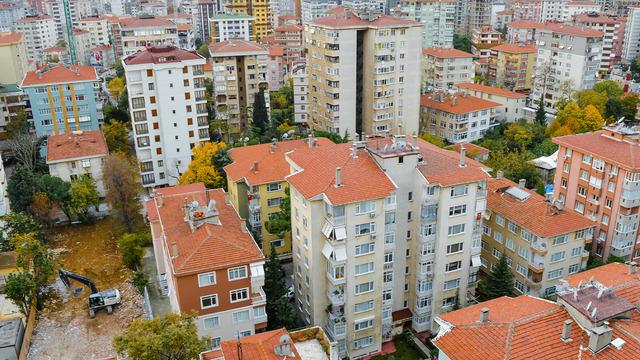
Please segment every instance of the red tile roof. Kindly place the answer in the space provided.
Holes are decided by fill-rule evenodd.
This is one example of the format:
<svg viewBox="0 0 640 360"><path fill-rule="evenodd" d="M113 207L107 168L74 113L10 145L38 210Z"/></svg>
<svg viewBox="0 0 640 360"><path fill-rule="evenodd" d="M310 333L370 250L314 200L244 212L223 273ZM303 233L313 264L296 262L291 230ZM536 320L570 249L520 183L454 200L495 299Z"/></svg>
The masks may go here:
<svg viewBox="0 0 640 360"><path fill-rule="evenodd" d="M55 46L51 47L43 49L43 52L56 52L67 51L67 48L64 46Z"/></svg>
<svg viewBox="0 0 640 360"><path fill-rule="evenodd" d="M410 309L405 308L400 310L394 311L392 313L392 321L395 322L400 321L407 320L411 319L413 315Z"/></svg>
<svg viewBox="0 0 640 360"><path fill-rule="evenodd" d="M281 57L284 55L284 51L285 47L280 45L272 45L268 47L269 52L269 56L276 57Z"/></svg>
<svg viewBox="0 0 640 360"><path fill-rule="evenodd" d="M192 25L190 24L176 24L177 30L178 31L187 31L192 29Z"/></svg>
<svg viewBox="0 0 640 360"><path fill-rule="evenodd" d="M100 45L90 50L91 51L93 52L98 51L108 51L112 50L112 47L110 45L102 44L104 45Z"/></svg>
<svg viewBox="0 0 640 360"><path fill-rule="evenodd" d="M147 201L146 208L151 222L160 221L163 226L166 244L173 266L173 270L176 275L183 275L263 261L264 257L242 220L232 206L226 202L226 193L221 189L207 190L202 183L197 184L182 185L166 188L156 189L154 199ZM210 200L214 200L219 214L220 225L206 223L192 231L190 226L185 219L184 201L189 204L195 201L206 207ZM162 197L162 206L158 206L159 197ZM175 254L173 243L177 250Z"/></svg>
<svg viewBox="0 0 640 360"><path fill-rule="evenodd" d="M290 333L284 328L279 329L244 337L240 341L242 354L241 358L238 353L238 341L234 340L221 341L221 351L225 360L238 360L242 359L253 360L302 360L293 342L289 342L294 355L285 357L276 355L274 350L276 346L280 344L280 338Z"/></svg>
<svg viewBox="0 0 640 360"><path fill-rule="evenodd" d="M467 156L472 157L479 155L485 155L489 154L490 150L485 148L481 146L470 143L463 144L459 143L449 146L451 148L447 147L448 150L452 150L456 152L456 153L460 153L461 148L465 148Z"/></svg>
<svg viewBox="0 0 640 360"><path fill-rule="evenodd" d="M562 146L570 148L581 153L585 153L600 158L624 168L636 171L640 170L640 144L612 138L602 131L594 132L556 137L552 139L553 142Z"/></svg>
<svg viewBox="0 0 640 360"><path fill-rule="evenodd" d="M161 47L147 47L125 58L124 61L126 65L167 63L174 62L178 62L192 60L200 60L204 58L195 51L189 51L173 46L165 46Z"/></svg>
<svg viewBox="0 0 640 360"><path fill-rule="evenodd" d="M605 33L593 29L579 26L562 24L560 23L548 23L540 30L546 31L550 31L562 34L569 35L585 37L603 37Z"/></svg>
<svg viewBox="0 0 640 360"><path fill-rule="evenodd" d="M488 109L501 106L501 104L491 101L468 95L464 97L460 94L445 94L443 102L436 100L437 93L428 93L421 96L421 102L420 100L421 107L431 108L450 113L459 114L466 114L472 112ZM455 106L452 102L455 95Z"/></svg>
<svg viewBox="0 0 640 360"><path fill-rule="evenodd" d="M86 30L78 28L73 28L73 34L76 35L89 34L90 32Z"/></svg>
<svg viewBox="0 0 640 360"><path fill-rule="evenodd" d="M629 274L629 265L621 263L614 262L578 273L564 278L570 287L574 287L581 283L585 283L593 277L595 279L601 284L609 288L616 289L620 289L630 287L636 287L640 293L640 272L636 272L635 274Z"/></svg>
<svg viewBox="0 0 640 360"><path fill-rule="evenodd" d="M438 184L443 187L470 183L489 179L488 168L482 164L470 158L465 159L466 167L459 167L460 155L456 152L440 148L428 142L418 138L417 142L419 146L419 151L423 154L424 164L418 165L417 169L425 178L430 184Z"/></svg>
<svg viewBox="0 0 640 360"><path fill-rule="evenodd" d="M489 308L488 321L487 323L492 324L509 323L533 316L537 314L557 309L558 305L552 302L526 295L514 298L505 296L483 302L478 304L472 305L456 311L447 313L440 315L441 319L455 326L476 325L480 324L480 310L484 308Z"/></svg>
<svg viewBox="0 0 640 360"><path fill-rule="evenodd" d="M23 37L24 36L20 33L12 32L14 33L0 33L0 45L3 45L16 44L22 41Z"/></svg>
<svg viewBox="0 0 640 360"><path fill-rule="evenodd" d="M383 27L421 26L421 24L414 21L387 15L382 15L372 20L368 20L360 18L354 12L343 6L339 6L327 11L328 16L314 19L311 23L315 25L323 26L331 28L351 28L370 27L374 28Z"/></svg>
<svg viewBox="0 0 640 360"><path fill-rule="evenodd" d="M156 27L177 27L174 23L168 20L162 18L154 17L135 18L127 17L122 17L124 18L119 18L118 22L122 28L133 28Z"/></svg>
<svg viewBox="0 0 640 360"><path fill-rule="evenodd" d="M599 13L595 16L587 13L580 13L575 15L574 16L574 22L580 23L593 24L593 23L598 24L624 24L626 19L622 18L612 17L607 15L603 13Z"/></svg>
<svg viewBox="0 0 640 360"><path fill-rule="evenodd" d="M297 24L285 24L280 26L279 26L273 30L274 33L293 32L301 32L304 30L304 26Z"/></svg>
<svg viewBox="0 0 640 360"><path fill-rule="evenodd" d="M68 67L64 65L59 65L43 71L39 74L35 71L31 71L26 74L21 85L22 87L29 86L34 86L50 84L60 84L76 82L94 81L98 79L94 68L90 66L73 65Z"/></svg>
<svg viewBox="0 0 640 360"><path fill-rule="evenodd" d="M463 83L455 85L461 90L466 89L504 97L511 98L525 98L526 95L514 92L507 90L480 84L472 83Z"/></svg>
<svg viewBox="0 0 640 360"><path fill-rule="evenodd" d="M91 17L87 17L79 19L78 22L92 22L103 21L108 20L108 18L103 16L93 16Z"/></svg>
<svg viewBox="0 0 640 360"><path fill-rule="evenodd" d="M571 2L567 2L563 5L568 6L598 6L596 3L588 1L569 1Z"/></svg>
<svg viewBox="0 0 640 360"><path fill-rule="evenodd" d="M523 54L536 53L537 49L535 46L529 45L502 44L491 48L491 50L499 51L508 53L513 54Z"/></svg>
<svg viewBox="0 0 640 360"><path fill-rule="evenodd" d="M256 42L243 40L239 39L233 39L225 41L216 43L209 45L209 49L212 56L216 54L227 53L249 53L262 52L266 53L266 50Z"/></svg>
<svg viewBox="0 0 640 360"><path fill-rule="evenodd" d="M496 14L501 15L513 15L514 12L511 10L504 10L496 12Z"/></svg>
<svg viewBox="0 0 640 360"><path fill-rule="evenodd" d="M47 146L47 152L46 163L57 162L74 159L104 156L108 155L108 149L106 141L102 132L98 131L86 131L76 134L67 134L53 135L48 137ZM68 120L72 121L73 119Z"/></svg>
<svg viewBox="0 0 640 360"><path fill-rule="evenodd" d="M291 141L278 142L272 151L272 144L261 144L249 146L232 148L229 152L229 156L234 161L223 169L231 181L237 182L243 179L250 185L258 185L284 181L286 176L290 174L290 166L285 157L286 153L308 146L308 140L289 140ZM334 145L331 141L325 138L317 138L318 145L321 147ZM257 162L257 171L254 171L254 166Z"/></svg>
<svg viewBox="0 0 640 360"><path fill-rule="evenodd" d="M487 204L487 208L493 212L501 215L525 229L542 238L547 238L575 231L594 227L595 223L570 209L565 209L555 214L550 211L550 207L544 197L529 189L521 189L531 195L528 199L521 201L504 192L507 188L519 186L511 180L503 178L501 179L492 179L488 181Z"/></svg>
<svg viewBox="0 0 640 360"><path fill-rule="evenodd" d="M534 22L522 20L517 20L510 22L508 25L509 28L524 29L541 29L545 27L545 23L538 22Z"/></svg>
<svg viewBox="0 0 640 360"><path fill-rule="evenodd" d="M321 144L315 148L303 147L286 156L302 170L286 177L287 181L307 199L323 193L333 205L338 205L387 197L397 187L378 165L367 150L362 149L356 150L356 157L352 156L351 144ZM341 185L336 188L336 168L341 168Z"/></svg>
<svg viewBox="0 0 640 360"><path fill-rule="evenodd" d="M423 48L423 54L432 56L438 58L473 58L473 54L462 51L457 49L449 48L436 47L434 48Z"/></svg>

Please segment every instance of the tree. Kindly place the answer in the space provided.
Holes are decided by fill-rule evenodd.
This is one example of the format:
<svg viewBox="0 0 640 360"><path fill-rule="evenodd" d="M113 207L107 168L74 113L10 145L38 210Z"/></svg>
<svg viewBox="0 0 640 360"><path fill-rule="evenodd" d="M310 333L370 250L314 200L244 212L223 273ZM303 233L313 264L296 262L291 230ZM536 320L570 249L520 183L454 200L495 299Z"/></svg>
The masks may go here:
<svg viewBox="0 0 640 360"><path fill-rule="evenodd" d="M514 277L507 263L506 255L503 253L497 264L489 273L486 278L481 280L478 285L478 289L483 299L488 300L504 296L514 296Z"/></svg>
<svg viewBox="0 0 640 360"><path fill-rule="evenodd" d="M604 94L609 98L614 97L620 97L624 95L624 91L615 81L611 80L605 80L597 82L593 87L593 91Z"/></svg>
<svg viewBox="0 0 640 360"><path fill-rule="evenodd" d="M36 286L32 275L28 272L16 272L14 273L10 273L7 278L4 291L7 297L15 303L20 309L22 313L27 317L29 310L32 300L34 300L36 295Z"/></svg>
<svg viewBox="0 0 640 360"><path fill-rule="evenodd" d="M104 117L113 121L115 120L123 122L129 122L129 115L127 111L116 106L108 102L103 105L103 111Z"/></svg>
<svg viewBox="0 0 640 360"><path fill-rule="evenodd" d="M267 110L266 105L264 94L264 90L260 88L260 91L255 95L254 100L252 114L252 128L255 133L260 136L264 136L269 126L269 115Z"/></svg>
<svg viewBox="0 0 640 360"><path fill-rule="evenodd" d="M315 130L313 132L313 136L316 137L323 137L328 139L337 144L342 143L344 143L343 138L339 134L332 132Z"/></svg>
<svg viewBox="0 0 640 360"><path fill-rule="evenodd" d="M14 252L16 255L16 264L22 279L26 278L26 274L30 273L33 279L34 294L22 294L26 297L36 300L36 304L40 309L43 304L44 293L47 286L52 282L55 277L56 263L55 255L38 239L34 233L29 233L25 234L17 234L9 239L14 248Z"/></svg>
<svg viewBox="0 0 640 360"><path fill-rule="evenodd" d="M39 191L45 193L50 202L52 208L60 207L69 220L71 216L66 206L70 199L70 194L71 184L68 182L61 179L61 178L46 174L39 177L38 186Z"/></svg>
<svg viewBox="0 0 640 360"><path fill-rule="evenodd" d="M545 124L546 126L546 113L544 107L544 100L543 96L541 96L538 105L538 107L535 114L535 121L540 124Z"/></svg>
<svg viewBox="0 0 640 360"><path fill-rule="evenodd" d="M198 338L198 330L194 322L196 315L168 313L163 317L149 320L143 319L135 319L127 328L123 334L115 337L113 343L115 349L120 356L126 356L134 360L159 360L163 359L178 360L191 360L199 358L199 354L207 349L207 338Z"/></svg>
<svg viewBox="0 0 640 360"><path fill-rule="evenodd" d="M89 176L83 176L79 179L71 182L70 199L67 205L67 209L72 213L77 215L80 221L85 222L91 220L91 215L89 211L89 207L99 205L100 201L100 196L97 189L95 180Z"/></svg>
<svg viewBox="0 0 640 360"><path fill-rule="evenodd" d="M592 89L585 90L579 91L574 94L575 101L580 109L584 109L588 105L592 105L596 107L601 114L605 114L605 105L608 99L606 93L602 92L597 92Z"/></svg>
<svg viewBox="0 0 640 360"><path fill-rule="evenodd" d="M471 48L471 40L468 35L466 35L454 34L453 41L453 47L456 49L470 53L471 53L472 49Z"/></svg>
<svg viewBox="0 0 640 360"><path fill-rule="evenodd" d="M578 103L571 101L566 104L563 109L558 112L555 119L547 129L547 133L552 137L560 136L561 135L558 131L562 128L561 133L569 132L570 135L578 131L579 124L580 120L583 116L583 111Z"/></svg>
<svg viewBox="0 0 640 360"><path fill-rule="evenodd" d="M140 182L139 168L122 153L115 153L108 156L105 161L103 168L103 181L106 192L106 200L109 204L112 210L112 214L123 224L128 232L133 232L134 228L139 216L140 204L138 197L142 190Z"/></svg>
<svg viewBox="0 0 640 360"><path fill-rule="evenodd" d="M504 132L504 138L507 144L507 147L511 149L517 149L524 152L533 141L533 135L529 129L525 126L521 124L517 123L513 123L508 125Z"/></svg>
<svg viewBox="0 0 640 360"><path fill-rule="evenodd" d="M284 326L289 320L289 314L286 313L286 308L281 303L282 300L288 301L285 296L287 291L285 280L285 274L274 247L272 246L268 257L265 263L265 283L263 288L267 298L266 311L268 318L268 325L270 329L275 329Z"/></svg>
<svg viewBox="0 0 640 360"><path fill-rule="evenodd" d="M42 225L36 221L29 215L27 213L12 211L3 218L4 224L2 228L2 233L9 239L21 234L35 234L33 235L42 242L44 239L44 231ZM13 249L11 242L6 241L3 239L0 251L9 251Z"/></svg>
<svg viewBox="0 0 640 360"><path fill-rule="evenodd" d="M121 152L129 155L131 148L129 141L129 135L127 127L124 123L116 120L112 120L102 126L102 130L104 134L110 152Z"/></svg>
<svg viewBox="0 0 640 360"><path fill-rule="evenodd" d="M125 82L123 78L121 77L115 77L107 83L107 87L112 97L116 99L119 99L125 89Z"/></svg>
<svg viewBox="0 0 640 360"><path fill-rule="evenodd" d="M8 182L7 191L11 207L14 211L21 212L26 212L30 211L32 201L34 196L38 189L37 178L33 173L32 170L23 164L18 164L15 168Z"/></svg>
<svg viewBox="0 0 640 360"><path fill-rule="evenodd" d="M209 59L211 56L209 49L207 45L208 44L201 44L197 49L197 53L202 56L206 59Z"/></svg>
<svg viewBox="0 0 640 360"><path fill-rule="evenodd" d="M581 118L580 125L577 132L588 132L598 130L600 130L604 124L604 120L602 116L598 110L592 105L587 105L584 110L583 117Z"/></svg>
<svg viewBox="0 0 640 360"><path fill-rule="evenodd" d="M275 213L270 214L269 219L265 223L265 227L267 231L271 234L276 235L280 238L284 238L287 234L286 233L291 231L291 213L290 194L290 190L287 186L285 189L285 196L282 200L279 207L279 211Z"/></svg>
<svg viewBox="0 0 640 360"><path fill-rule="evenodd" d="M495 171L502 170L505 177L517 183L521 179L525 179L527 188L536 188L539 184L541 182L540 175L535 166L529 162L530 158L526 152L512 151L507 152L501 151L492 151L489 156L489 157L485 164L490 167Z"/></svg>
<svg viewBox="0 0 640 360"><path fill-rule="evenodd" d="M443 139L436 135L432 135L431 133L427 132L426 132L421 135L420 134L420 138L438 147L443 148L445 147L445 143Z"/></svg>
<svg viewBox="0 0 640 360"><path fill-rule="evenodd" d="M31 206L31 211L38 221L47 225L48 227L50 224L50 219L51 213L54 207L52 202L46 194L46 193L39 191L34 196Z"/></svg>
<svg viewBox="0 0 640 360"><path fill-rule="evenodd" d="M18 134L23 133L27 133L29 130L29 126L28 117L24 109L25 108L20 108L16 111L16 115L12 116L5 127L5 131L9 134L9 139Z"/></svg>
<svg viewBox="0 0 640 360"><path fill-rule="evenodd" d="M218 188L224 186L224 178L214 166L213 161L216 154L226 148L226 144L222 142L215 143L213 142L209 142L197 146L192 149L193 157L187 169L182 175L179 180L180 184L204 183L207 188Z"/></svg>
<svg viewBox="0 0 640 360"><path fill-rule="evenodd" d="M114 69L117 77L123 78L126 81L124 68L122 62L118 61L117 61L114 66Z"/></svg>
<svg viewBox="0 0 640 360"><path fill-rule="evenodd" d="M151 237L149 233L126 233L118 240L118 246L122 255L123 264L127 267L133 270L137 270L142 261L145 251L144 247L151 245Z"/></svg>
<svg viewBox="0 0 640 360"><path fill-rule="evenodd" d="M38 167L39 149L40 139L34 134L27 131L14 133L7 141L10 149L12 149L16 159L19 163L23 165L32 172L36 172Z"/></svg>

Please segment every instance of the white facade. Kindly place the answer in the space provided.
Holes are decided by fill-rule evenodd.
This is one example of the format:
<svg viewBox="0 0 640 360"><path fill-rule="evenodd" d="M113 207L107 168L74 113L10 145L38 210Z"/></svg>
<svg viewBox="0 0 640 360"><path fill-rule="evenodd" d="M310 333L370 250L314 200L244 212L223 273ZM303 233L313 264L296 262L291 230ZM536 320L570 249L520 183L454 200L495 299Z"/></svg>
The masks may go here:
<svg viewBox="0 0 640 360"><path fill-rule="evenodd" d="M394 15L419 22L423 25L422 30L422 48L438 47L453 48L453 40L454 28L452 25L455 20L456 10L456 3L448 1L431 1L427 2L411 0L398 2L399 7L398 11L394 11Z"/></svg>
<svg viewBox="0 0 640 360"><path fill-rule="evenodd" d="M109 34L110 32L108 19L103 17L91 17L87 18L83 18L78 21L76 25L78 28L89 32L89 40L92 48L105 44L109 44Z"/></svg>
<svg viewBox="0 0 640 360"><path fill-rule="evenodd" d="M562 18L563 4L569 0L542 0L542 4L541 17L540 22L554 21L558 21Z"/></svg>
<svg viewBox="0 0 640 360"><path fill-rule="evenodd" d="M241 39L247 41L255 40L255 35L253 31L253 24L255 20L254 17L242 14L221 14L214 16L211 20L212 26L211 30L212 42L215 43L233 39Z"/></svg>
<svg viewBox="0 0 640 360"><path fill-rule="evenodd" d="M516 121L524 117L523 109L526 105L526 96L521 94L513 93L511 95L501 94L503 92L510 92L506 90L496 89L494 91L467 87L463 85L458 88L461 91L465 91L473 96L501 104L501 106L495 108L495 119L499 121L505 121L511 123Z"/></svg>
<svg viewBox="0 0 640 360"><path fill-rule="evenodd" d="M27 49L27 53L30 60L38 62L43 62L43 50L54 46L58 40L55 23L52 17L46 16L40 16L38 17L29 17L21 19L17 22L16 31L24 34L24 41Z"/></svg>
<svg viewBox="0 0 640 360"><path fill-rule="evenodd" d="M101 198L106 195L104 184L102 180L103 176L102 168L106 154L93 156L87 156L78 158L66 159L59 161L46 162L49 167L49 174L60 178L65 181L69 182L78 178L88 173L96 182L96 188Z"/></svg>
<svg viewBox="0 0 640 360"><path fill-rule="evenodd" d="M622 59L625 63L629 63L639 55L640 55L640 7L629 7L629 9L625 31L625 37L623 47Z"/></svg>
<svg viewBox="0 0 640 360"><path fill-rule="evenodd" d="M0 32L8 32L15 31L16 27L16 21L26 15L26 10L24 6L15 4L3 3L0 6Z"/></svg>
<svg viewBox="0 0 640 360"><path fill-rule="evenodd" d="M293 69L292 76L293 82L294 104L294 119L296 123L306 124L308 120L309 93L308 92L308 74L306 68L306 64Z"/></svg>
<svg viewBox="0 0 640 360"><path fill-rule="evenodd" d="M573 16L579 14L593 12L598 12L601 10L601 6L595 3L584 2L576 1L570 1L562 3L561 8L560 21L565 22L569 22L573 20Z"/></svg>
<svg viewBox="0 0 640 360"><path fill-rule="evenodd" d="M302 23L306 23L320 17L326 16L326 12L327 10L339 5L338 0L300 0L301 4L301 11Z"/></svg>
<svg viewBox="0 0 640 360"><path fill-rule="evenodd" d="M137 52L146 46L179 46L179 40L177 30L177 25L170 21L155 18L145 19L121 20L120 25L120 40L121 54L125 57Z"/></svg>

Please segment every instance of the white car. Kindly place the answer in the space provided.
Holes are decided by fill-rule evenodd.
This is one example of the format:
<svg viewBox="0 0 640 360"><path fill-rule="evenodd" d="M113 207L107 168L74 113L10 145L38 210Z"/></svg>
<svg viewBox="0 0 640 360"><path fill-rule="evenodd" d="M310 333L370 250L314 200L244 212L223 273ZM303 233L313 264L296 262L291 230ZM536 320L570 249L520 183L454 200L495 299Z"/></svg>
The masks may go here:
<svg viewBox="0 0 640 360"><path fill-rule="evenodd" d="M292 301L294 299L295 293L293 285L289 287L285 295L283 296L285 297L289 300Z"/></svg>

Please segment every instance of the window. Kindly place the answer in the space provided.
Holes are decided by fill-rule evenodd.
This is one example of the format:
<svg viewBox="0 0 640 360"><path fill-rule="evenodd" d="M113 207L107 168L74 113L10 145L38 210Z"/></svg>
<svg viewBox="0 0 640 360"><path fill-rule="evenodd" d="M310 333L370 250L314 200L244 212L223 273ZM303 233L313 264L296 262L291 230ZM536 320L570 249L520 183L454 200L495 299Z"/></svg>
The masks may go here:
<svg viewBox="0 0 640 360"><path fill-rule="evenodd" d="M582 162L587 164L591 164L592 160L592 157L588 155L584 154L583 154L582 158Z"/></svg>
<svg viewBox="0 0 640 360"><path fill-rule="evenodd" d="M354 325L354 331L359 331L371 328L373 327L373 319L368 319L364 320L356 321Z"/></svg>
<svg viewBox="0 0 640 360"><path fill-rule="evenodd" d="M355 304L355 313L358 313L370 310L374 308L374 301L372 300L368 300L370 301L367 301Z"/></svg>
<svg viewBox="0 0 640 360"><path fill-rule="evenodd" d="M277 191L281 190L282 187L280 183L272 183L267 185L267 190L268 192Z"/></svg>
<svg viewBox="0 0 640 360"><path fill-rule="evenodd" d="M522 239L530 243L537 238L537 237L527 230L523 229L521 229L521 233L520 235Z"/></svg>
<svg viewBox="0 0 640 360"><path fill-rule="evenodd" d="M569 266L568 271L569 274L573 274L578 272L580 267L580 264L573 264Z"/></svg>
<svg viewBox="0 0 640 360"><path fill-rule="evenodd" d="M561 252L556 252L551 255L551 260L550 260L552 263L564 260L565 256L565 251L559 251Z"/></svg>
<svg viewBox="0 0 640 360"><path fill-rule="evenodd" d="M513 251L514 249L515 251L515 245L513 241L514 240L508 239L507 238L506 244L505 244L507 248Z"/></svg>
<svg viewBox="0 0 640 360"><path fill-rule="evenodd" d="M280 206L280 205L282 202L282 198L274 198L270 199L267 199L267 204L269 207Z"/></svg>
<svg viewBox="0 0 640 360"><path fill-rule="evenodd" d="M458 288L460 283L460 279L458 278L459 279L455 279L447 281L444 284L444 290L447 290L454 289Z"/></svg>
<svg viewBox="0 0 640 360"><path fill-rule="evenodd" d="M436 224L434 223L430 223L432 224L426 224L422 225L422 232L423 236L428 236L437 234L436 233Z"/></svg>
<svg viewBox="0 0 640 360"><path fill-rule="evenodd" d="M420 280L418 281L417 290L418 292L423 293L427 292L431 290L433 285L432 281L424 280Z"/></svg>
<svg viewBox="0 0 640 360"><path fill-rule="evenodd" d="M500 243L503 243L504 239L504 238L503 234L497 231L495 231L494 234L494 240Z"/></svg>
<svg viewBox="0 0 640 360"><path fill-rule="evenodd" d="M447 248L446 253L449 254L457 253L463 251L463 242L459 242L461 243L450 244L452 245L447 245Z"/></svg>
<svg viewBox="0 0 640 360"><path fill-rule="evenodd" d="M568 239L568 235L566 234L562 234L564 235L559 235L554 237L552 243L553 246L564 244L566 243Z"/></svg>
<svg viewBox="0 0 640 360"><path fill-rule="evenodd" d="M375 223L371 222L372 223L357 224L355 227L355 231L356 235L361 235L365 234L374 233L375 231Z"/></svg>
<svg viewBox="0 0 640 360"><path fill-rule="evenodd" d="M251 318L250 317L249 309L245 310L239 311L232 313L233 324L234 323L238 323L247 321Z"/></svg>
<svg viewBox="0 0 640 360"><path fill-rule="evenodd" d="M384 257L384 263L392 263L393 261L393 252L385 252Z"/></svg>
<svg viewBox="0 0 640 360"><path fill-rule="evenodd" d="M423 308L430 307L432 303L432 298L428 297L426 298L418 298L416 302L417 307L419 308Z"/></svg>
<svg viewBox="0 0 640 360"><path fill-rule="evenodd" d="M355 287L355 295L358 295L373 291L374 287L373 283L371 280L370 282L360 283L362 284L357 284Z"/></svg>
<svg viewBox="0 0 640 360"><path fill-rule="evenodd" d="M210 349L219 349L220 347L221 337L216 337L211 339L209 345Z"/></svg>
<svg viewBox="0 0 640 360"><path fill-rule="evenodd" d="M284 240L282 239L278 239L276 240L270 241L271 246L275 247L276 248L284 246ZM270 219L272 217L270 216L274 214L269 214Z"/></svg>
<svg viewBox="0 0 640 360"><path fill-rule="evenodd" d="M522 265L517 263L516 266L516 272L520 274L521 275L526 277L528 275L528 271L527 267L526 267Z"/></svg>
<svg viewBox="0 0 640 360"><path fill-rule="evenodd" d="M257 308L253 308L254 316L254 318L261 318L266 316L266 308L264 307L255 307Z"/></svg>
<svg viewBox="0 0 640 360"><path fill-rule="evenodd" d="M228 269L228 275L229 281L245 278L247 277L247 270L246 266L242 266L240 267L232 268Z"/></svg>
<svg viewBox="0 0 640 360"><path fill-rule="evenodd" d="M492 253L494 257L499 259L502 255L502 252L497 249L494 248L492 252Z"/></svg>
<svg viewBox="0 0 640 360"><path fill-rule="evenodd" d="M367 337L356 339L354 342L354 348L357 349L367 347L373 344L373 337L371 336L367 336Z"/></svg>
<svg viewBox="0 0 640 360"><path fill-rule="evenodd" d="M447 264L446 263L445 270L447 272L451 272L456 271L461 269L462 262L460 261L455 261Z"/></svg>
<svg viewBox="0 0 640 360"><path fill-rule="evenodd" d="M458 185L460 186L455 186L451 188L451 197L455 197L467 195L468 193L468 185Z"/></svg>
<svg viewBox="0 0 640 360"><path fill-rule="evenodd" d="M356 215L361 214L369 213L375 211L375 202L371 201L363 201L365 202L360 202L356 204Z"/></svg>
<svg viewBox="0 0 640 360"><path fill-rule="evenodd" d="M390 301L392 298L392 289L385 289L382 294L382 298L383 302L386 301Z"/></svg>
<svg viewBox="0 0 640 360"><path fill-rule="evenodd" d="M582 247L577 247L572 249L571 256L573 257L581 255L582 251Z"/></svg>
<svg viewBox="0 0 640 360"><path fill-rule="evenodd" d="M583 180L588 181L589 177L589 173L588 172L584 170L580 170L579 177L579 178Z"/></svg>
<svg viewBox="0 0 640 360"><path fill-rule="evenodd" d="M587 191L585 187L579 186L577 188L577 192L579 196L586 197Z"/></svg>
<svg viewBox="0 0 640 360"><path fill-rule="evenodd" d="M484 224L483 227L483 234L487 235L488 236L492 235L491 234L491 229L488 225Z"/></svg>
<svg viewBox="0 0 640 360"><path fill-rule="evenodd" d="M203 309L211 308L214 307L218 306L218 299L217 294L212 294L214 295L209 295L200 297L201 307Z"/></svg>
<svg viewBox="0 0 640 360"><path fill-rule="evenodd" d="M357 264L355 266L355 276L357 276L373 272L374 267L374 263L372 262L367 262L369 263Z"/></svg>
<svg viewBox="0 0 640 360"><path fill-rule="evenodd" d="M555 294L556 292L556 288L557 287L553 286L545 289L544 294L545 297L549 297Z"/></svg>
<svg viewBox="0 0 640 360"><path fill-rule="evenodd" d="M516 234L517 234L518 230L518 226L512 222L510 221L509 220L508 226L508 230L513 233Z"/></svg>
<svg viewBox="0 0 640 360"><path fill-rule="evenodd" d="M456 305L458 301L457 298L457 296L452 296L454 297L451 297L443 299L442 303L442 307L444 308L447 307L451 307Z"/></svg>
<svg viewBox="0 0 640 360"><path fill-rule="evenodd" d="M574 210L582 214L584 211L584 204L580 202L576 202L575 205Z"/></svg>
<svg viewBox="0 0 640 360"><path fill-rule="evenodd" d="M208 272L210 273L199 274L198 277L198 281L199 287L202 287L216 284L216 273L214 272Z"/></svg>
<svg viewBox="0 0 640 360"><path fill-rule="evenodd" d="M449 208L449 216L453 216L462 215L466 213L466 204L464 205L460 205L454 206Z"/></svg>
<svg viewBox="0 0 640 360"><path fill-rule="evenodd" d="M528 259L529 252L527 248L525 247L520 246L518 249L518 255L523 258L526 259Z"/></svg>
<svg viewBox="0 0 640 360"><path fill-rule="evenodd" d="M497 215L495 220L497 224L504 227L505 223L505 220L503 216L499 215Z"/></svg>
<svg viewBox="0 0 640 360"><path fill-rule="evenodd" d="M605 206L606 208L611 209L612 205L612 200L610 198L606 198L605 201Z"/></svg>
<svg viewBox="0 0 640 360"><path fill-rule="evenodd" d="M244 288L242 289L234 290L230 291L230 299L231 303L233 303L247 300L249 297L248 292L248 288Z"/></svg>
<svg viewBox="0 0 640 360"><path fill-rule="evenodd" d="M525 291L526 289L524 284L516 280L514 283L514 288L520 292L521 293L525 293Z"/></svg>
<svg viewBox="0 0 640 360"><path fill-rule="evenodd" d="M208 317L203 319L203 325L204 329L213 329L218 328L220 324L219 322L219 318L218 316L214 316L212 317Z"/></svg>
<svg viewBox="0 0 640 360"><path fill-rule="evenodd" d="M451 236L452 236L464 233L465 229L465 224L459 224L455 225L449 226L448 231L448 235Z"/></svg>
<svg viewBox="0 0 640 360"><path fill-rule="evenodd" d="M604 171L605 164L603 160L599 159L595 158L597 159L593 159L592 168L593 168L599 171Z"/></svg>
<svg viewBox="0 0 640 360"><path fill-rule="evenodd" d="M569 167L570 169L569 163L564 163L563 167L563 171L565 172L569 172Z"/></svg>
<svg viewBox="0 0 640 360"><path fill-rule="evenodd" d="M559 268L561 269L557 269L550 271L547 275L547 279L549 280L556 279L561 277L563 273L563 268Z"/></svg>
<svg viewBox="0 0 640 360"><path fill-rule="evenodd" d="M374 250L374 244L375 243L371 242L369 243L361 244L355 246L355 255L358 256L368 254L373 252Z"/></svg>

